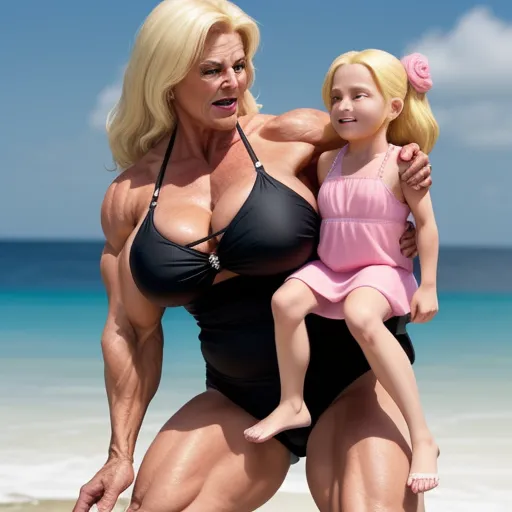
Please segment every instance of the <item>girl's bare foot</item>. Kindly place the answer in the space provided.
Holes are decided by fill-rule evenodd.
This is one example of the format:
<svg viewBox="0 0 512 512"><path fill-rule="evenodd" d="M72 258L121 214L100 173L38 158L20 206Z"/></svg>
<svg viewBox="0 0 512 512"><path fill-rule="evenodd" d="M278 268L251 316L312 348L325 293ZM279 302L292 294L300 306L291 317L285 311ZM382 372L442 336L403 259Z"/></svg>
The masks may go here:
<svg viewBox="0 0 512 512"><path fill-rule="evenodd" d="M273 437L282 431L297 428L306 427L311 424L311 416L304 402L299 408L293 406L290 401L280 402L278 407L268 416L253 426L244 431L244 436L248 441L256 443L262 443Z"/></svg>
<svg viewBox="0 0 512 512"><path fill-rule="evenodd" d="M437 487L439 483L439 479L437 467L437 461L439 454L439 448L432 438L413 443L413 451L411 469L407 484L414 493L423 493Z"/></svg>

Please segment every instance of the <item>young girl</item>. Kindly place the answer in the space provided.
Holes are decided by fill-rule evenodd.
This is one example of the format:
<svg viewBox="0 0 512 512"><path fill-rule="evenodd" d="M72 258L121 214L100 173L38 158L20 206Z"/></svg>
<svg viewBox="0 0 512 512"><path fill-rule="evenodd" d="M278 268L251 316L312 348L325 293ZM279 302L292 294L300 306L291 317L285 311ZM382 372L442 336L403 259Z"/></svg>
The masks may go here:
<svg viewBox="0 0 512 512"><path fill-rule="evenodd" d="M414 492L424 492L438 485L437 466L438 448L426 424L412 367L405 353L383 322L390 317L410 314L413 322L428 322L437 312L436 276L438 252L438 232L428 191L413 189L399 179L400 163L398 157L401 145L416 141L424 152L430 153L440 132L425 95L432 85L426 58L419 54L413 54L401 60L383 51L371 49L359 52L348 52L335 60L327 73L323 88L323 99L329 111L333 127L348 144L339 151L323 153L318 162L318 175L321 185L318 200L322 223L318 253L320 260L308 264L290 277L275 294L272 301L281 384L281 400L279 406L266 418L245 432L246 438L253 442L262 442L287 429L308 426L312 420L303 399L304 378L309 359L309 344L305 323L306 314L312 313L331 318L344 319L351 333L358 342L378 380L398 405L410 429L413 456L408 484ZM412 262L400 253L399 240L411 210L417 224L418 248L421 266L421 284L419 288L412 272Z"/></svg>

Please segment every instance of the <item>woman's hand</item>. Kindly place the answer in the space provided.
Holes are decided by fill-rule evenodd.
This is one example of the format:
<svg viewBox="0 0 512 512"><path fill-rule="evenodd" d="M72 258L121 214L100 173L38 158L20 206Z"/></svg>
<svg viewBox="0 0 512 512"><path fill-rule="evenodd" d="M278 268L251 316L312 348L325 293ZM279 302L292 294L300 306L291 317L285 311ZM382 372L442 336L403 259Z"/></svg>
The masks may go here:
<svg viewBox="0 0 512 512"><path fill-rule="evenodd" d="M418 254L417 244L416 237L416 228L412 223L408 221L406 230L402 236L400 240L400 245L401 251L404 256L408 258L415 258Z"/></svg>
<svg viewBox="0 0 512 512"><path fill-rule="evenodd" d="M400 153L400 159L406 162L411 162L409 166L404 170L400 172L400 178L408 184L408 185L417 190L424 188L428 189L432 185L431 172L432 167L429 161L429 156L422 152L417 143L412 143L403 147Z"/></svg>
<svg viewBox="0 0 512 512"><path fill-rule="evenodd" d="M89 482L81 488L79 497L72 512L90 512L95 504L100 512L112 512L120 495L124 491L130 486L134 479L134 469L131 461L126 459L117 459L115 458L108 461Z"/></svg>

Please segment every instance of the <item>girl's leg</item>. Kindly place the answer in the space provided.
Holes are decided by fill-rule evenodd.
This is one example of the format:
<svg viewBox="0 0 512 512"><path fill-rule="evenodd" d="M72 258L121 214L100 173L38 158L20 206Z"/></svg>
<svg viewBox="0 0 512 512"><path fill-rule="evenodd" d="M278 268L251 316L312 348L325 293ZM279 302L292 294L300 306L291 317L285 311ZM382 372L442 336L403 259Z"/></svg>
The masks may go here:
<svg viewBox="0 0 512 512"><path fill-rule="evenodd" d="M281 398L279 406L268 416L244 432L245 438L252 442L264 442L284 430L308 426L311 422L310 414L304 402L303 393L305 375L309 361L310 347L304 318L314 309L318 303L314 293L305 283L297 279L289 279L277 290L272 299L272 310L274 314L276 346L281 384Z"/></svg>
<svg viewBox="0 0 512 512"><path fill-rule="evenodd" d="M377 379L397 404L405 419L410 431L413 455L412 457L411 472L408 482L414 492L423 492L438 486L437 461L439 450L426 423L413 370L409 360L395 338L382 322L391 314L391 308L386 298L378 291L369 287L361 287L350 293L344 303L344 315L348 328L361 347Z"/></svg>

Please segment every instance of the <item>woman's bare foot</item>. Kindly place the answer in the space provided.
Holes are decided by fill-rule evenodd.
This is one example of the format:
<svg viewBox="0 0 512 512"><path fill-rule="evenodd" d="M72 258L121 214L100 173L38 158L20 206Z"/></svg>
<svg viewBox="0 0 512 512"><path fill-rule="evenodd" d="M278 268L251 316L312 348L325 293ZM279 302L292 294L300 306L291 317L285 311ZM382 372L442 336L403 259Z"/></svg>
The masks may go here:
<svg viewBox="0 0 512 512"><path fill-rule="evenodd" d="M414 493L422 493L430 490L438 486L439 480L437 465L437 460L439 456L439 448L432 438L426 440L417 442L413 444L413 451L411 469L407 484Z"/></svg>
<svg viewBox="0 0 512 512"><path fill-rule="evenodd" d="M244 436L248 441L256 443L262 443L273 437L282 431L297 428L306 427L311 424L311 416L304 402L299 408L293 406L290 401L280 402L278 407L268 416L253 426L244 431Z"/></svg>

